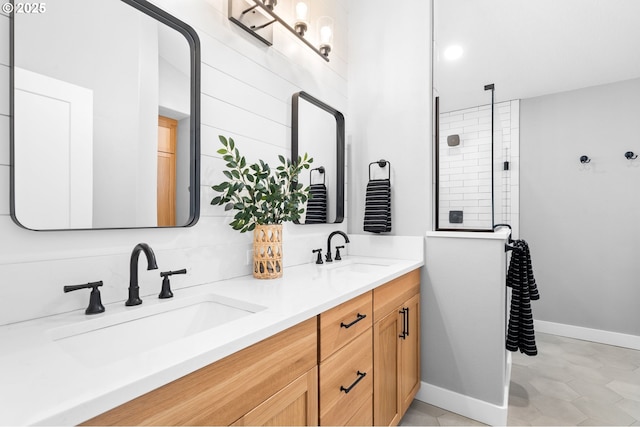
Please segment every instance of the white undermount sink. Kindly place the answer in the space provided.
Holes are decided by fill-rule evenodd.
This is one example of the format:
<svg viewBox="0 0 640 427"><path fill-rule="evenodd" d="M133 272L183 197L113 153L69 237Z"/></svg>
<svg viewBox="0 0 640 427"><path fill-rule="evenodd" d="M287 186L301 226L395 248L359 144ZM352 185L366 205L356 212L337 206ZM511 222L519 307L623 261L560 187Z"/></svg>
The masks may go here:
<svg viewBox="0 0 640 427"><path fill-rule="evenodd" d="M366 274L371 273L377 272L389 266L390 264L381 263L365 262L360 262L352 260L348 260L344 261L335 261L331 264L328 264L325 269L336 272L346 272Z"/></svg>
<svg viewBox="0 0 640 427"><path fill-rule="evenodd" d="M131 307L122 312L112 314L106 313L97 318L49 330L49 335L65 352L89 366L98 366L143 353L203 331L221 326L233 321L265 309L266 307L227 298L211 294L167 300L153 305Z"/></svg>

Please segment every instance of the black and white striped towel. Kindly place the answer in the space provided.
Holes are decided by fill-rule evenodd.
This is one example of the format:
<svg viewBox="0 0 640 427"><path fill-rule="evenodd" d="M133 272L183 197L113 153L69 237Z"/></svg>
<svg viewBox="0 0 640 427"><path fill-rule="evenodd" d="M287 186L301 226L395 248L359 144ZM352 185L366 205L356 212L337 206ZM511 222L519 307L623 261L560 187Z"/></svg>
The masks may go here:
<svg viewBox="0 0 640 427"><path fill-rule="evenodd" d="M364 220L364 231L376 233L387 232L391 232L391 188L389 179L377 179L368 181L366 192L365 209Z"/></svg>
<svg viewBox="0 0 640 427"><path fill-rule="evenodd" d="M327 222L327 190L325 184L310 184L310 198L307 202L305 224L323 224Z"/></svg>
<svg viewBox="0 0 640 427"><path fill-rule="evenodd" d="M514 248L507 276L507 286L512 288L512 295L508 328L507 333L506 348L511 351L519 351L527 355L534 356L538 353L535 341L534 325L531 307L531 300L536 300L540 298L533 273L529 248L527 243L523 240L517 240L512 243Z"/></svg>

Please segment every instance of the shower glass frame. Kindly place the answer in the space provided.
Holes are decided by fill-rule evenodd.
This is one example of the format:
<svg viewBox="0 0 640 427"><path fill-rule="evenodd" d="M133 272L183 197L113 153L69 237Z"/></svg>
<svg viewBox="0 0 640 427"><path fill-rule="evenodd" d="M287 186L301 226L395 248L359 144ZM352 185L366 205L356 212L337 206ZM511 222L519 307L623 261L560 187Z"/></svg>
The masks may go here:
<svg viewBox="0 0 640 427"><path fill-rule="evenodd" d="M495 226L495 175L494 171L495 167L494 139L495 123L495 88L494 84L489 84L484 87L484 91L491 90L491 163L491 224L490 228L474 228L452 227L441 227L440 224L440 126L440 96L435 96L434 111L434 172L435 176L434 205L435 231L474 232L494 232Z"/></svg>

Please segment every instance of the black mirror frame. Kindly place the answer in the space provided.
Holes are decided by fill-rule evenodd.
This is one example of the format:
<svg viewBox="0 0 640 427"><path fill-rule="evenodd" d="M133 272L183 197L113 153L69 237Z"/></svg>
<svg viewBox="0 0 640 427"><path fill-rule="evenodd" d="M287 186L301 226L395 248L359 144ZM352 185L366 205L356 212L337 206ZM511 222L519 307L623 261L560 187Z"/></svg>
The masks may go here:
<svg viewBox="0 0 640 427"><path fill-rule="evenodd" d="M292 101L291 143L292 159L295 161L299 156L299 99L301 98L309 102L319 108L333 115L336 121L336 164L337 169L336 178L336 220L332 223L341 223L344 219L345 174L345 123L344 116L341 112L303 91L292 94ZM296 224L305 225L296 220Z"/></svg>
<svg viewBox="0 0 640 427"><path fill-rule="evenodd" d="M122 227L70 229L33 230L36 231L47 231L100 230L174 228L191 227L198 222L200 214L200 164L201 160L200 135L200 72L201 66L200 41L196 32L192 27L146 0L119 0L177 31L184 36L190 46L190 67L191 71L190 100L191 113L190 118L190 162L191 166L189 175L190 207L190 215L186 224L177 226L161 227L155 226L133 227ZM14 134L14 93L15 89L14 76L15 60L14 56L15 38L14 19L10 19L10 50L9 54L10 68L10 202L10 216L15 223L22 228L32 230L22 225L16 216L15 211Z"/></svg>

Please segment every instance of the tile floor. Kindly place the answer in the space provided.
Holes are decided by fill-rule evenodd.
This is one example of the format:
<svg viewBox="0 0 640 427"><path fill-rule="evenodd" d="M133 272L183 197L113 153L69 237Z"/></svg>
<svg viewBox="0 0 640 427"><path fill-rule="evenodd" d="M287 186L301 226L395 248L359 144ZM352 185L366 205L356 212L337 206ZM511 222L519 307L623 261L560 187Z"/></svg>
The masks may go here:
<svg viewBox="0 0 640 427"><path fill-rule="evenodd" d="M640 426L640 351L611 346L552 335L536 333L538 353L534 358L514 352L511 379L508 413L508 426L590 425ZM483 425L475 421L419 401L414 401L399 425L410 426L422 426Z"/></svg>

